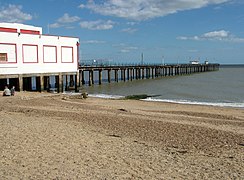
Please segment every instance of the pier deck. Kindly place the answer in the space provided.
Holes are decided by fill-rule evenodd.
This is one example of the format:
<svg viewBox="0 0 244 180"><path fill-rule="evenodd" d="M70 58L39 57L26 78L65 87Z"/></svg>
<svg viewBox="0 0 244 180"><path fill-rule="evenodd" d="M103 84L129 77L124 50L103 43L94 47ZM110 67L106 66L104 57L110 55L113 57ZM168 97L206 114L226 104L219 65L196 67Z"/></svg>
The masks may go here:
<svg viewBox="0 0 244 180"><path fill-rule="evenodd" d="M112 76L113 74L113 79L115 82L122 81L126 81L137 79L147 79L166 76L171 76L184 75L203 72L214 71L219 70L219 64L176 64L178 65L173 64L169 65L133 65L111 66L79 66L79 80L80 84L78 85L83 85L87 83L90 85L94 84L94 74L98 72L98 84L101 84L104 80L110 83L112 80ZM89 73L88 74L88 81L85 80L85 72Z"/></svg>

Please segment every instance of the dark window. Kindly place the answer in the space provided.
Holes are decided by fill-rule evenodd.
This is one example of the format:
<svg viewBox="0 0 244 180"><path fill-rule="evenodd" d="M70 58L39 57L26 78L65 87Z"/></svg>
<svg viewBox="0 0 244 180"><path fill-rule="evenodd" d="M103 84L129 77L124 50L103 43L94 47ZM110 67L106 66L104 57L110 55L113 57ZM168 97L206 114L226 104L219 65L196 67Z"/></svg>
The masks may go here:
<svg viewBox="0 0 244 180"><path fill-rule="evenodd" d="M7 53L0 53L0 62L7 62Z"/></svg>

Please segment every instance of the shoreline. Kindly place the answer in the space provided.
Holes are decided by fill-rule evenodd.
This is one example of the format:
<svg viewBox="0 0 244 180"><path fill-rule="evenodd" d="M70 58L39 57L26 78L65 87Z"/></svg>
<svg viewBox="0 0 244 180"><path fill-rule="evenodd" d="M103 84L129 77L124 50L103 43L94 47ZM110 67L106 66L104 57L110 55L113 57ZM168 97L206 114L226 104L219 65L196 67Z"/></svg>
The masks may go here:
<svg viewBox="0 0 244 180"><path fill-rule="evenodd" d="M94 98L81 99L77 96L72 98L67 95L61 94L22 92L17 92L15 97L0 97L0 122L1 128L0 135L1 139L0 144L1 159L0 168L0 179L12 178L29 179L131 179L168 179L172 178L181 179L242 179L244 175L243 169L244 127L244 109L235 108L217 107L197 105L190 105L132 100L121 100Z"/></svg>
<svg viewBox="0 0 244 180"><path fill-rule="evenodd" d="M138 100L152 102L170 103L186 105L194 105L211 106L218 107L235 108L244 109L244 101L243 103L237 102L203 102L199 101L183 100L164 99L153 99L149 96L148 98L142 99L136 99ZM110 99L121 100L126 99L126 96L117 95L99 94L89 94L90 97L95 98ZM136 95L131 95L134 96Z"/></svg>

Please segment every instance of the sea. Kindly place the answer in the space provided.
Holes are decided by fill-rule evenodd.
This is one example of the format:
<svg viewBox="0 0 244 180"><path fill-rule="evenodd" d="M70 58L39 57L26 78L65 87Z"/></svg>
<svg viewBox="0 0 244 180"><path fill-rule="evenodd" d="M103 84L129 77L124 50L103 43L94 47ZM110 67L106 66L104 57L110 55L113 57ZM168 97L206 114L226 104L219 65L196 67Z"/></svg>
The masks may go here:
<svg viewBox="0 0 244 180"><path fill-rule="evenodd" d="M219 70L210 72L198 73L187 75L176 76L160 77L153 79L144 79L129 81L123 81L108 83L104 81L102 85L98 85L95 81L95 84L91 86L86 85L82 87L90 96L104 98L113 98L115 99L124 97L130 95L135 95L146 94L151 97L143 100L149 101L166 102L178 103L183 104L193 104L214 106L229 107L244 108L244 66L221 66Z"/></svg>

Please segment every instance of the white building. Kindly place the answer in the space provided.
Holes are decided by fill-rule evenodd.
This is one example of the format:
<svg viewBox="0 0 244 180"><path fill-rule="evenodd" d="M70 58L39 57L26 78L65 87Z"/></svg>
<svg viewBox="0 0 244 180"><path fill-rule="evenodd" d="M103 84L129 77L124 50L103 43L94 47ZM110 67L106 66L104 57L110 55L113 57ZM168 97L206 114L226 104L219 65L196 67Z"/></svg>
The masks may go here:
<svg viewBox="0 0 244 180"><path fill-rule="evenodd" d="M33 26L14 23L0 23L0 88L4 88L4 84L14 85L20 88L18 90L32 90L31 87L32 87L31 83L36 82L37 90L49 89L50 77L55 76L57 87L61 91L64 85L68 86L68 83L77 84L71 81L77 82L77 78L79 55L79 38L74 37L70 37L47 35L42 34L42 28ZM32 81L34 77L36 81Z"/></svg>
<svg viewBox="0 0 244 180"><path fill-rule="evenodd" d="M201 63L197 60L193 60L195 61L190 61L190 64L199 64Z"/></svg>

